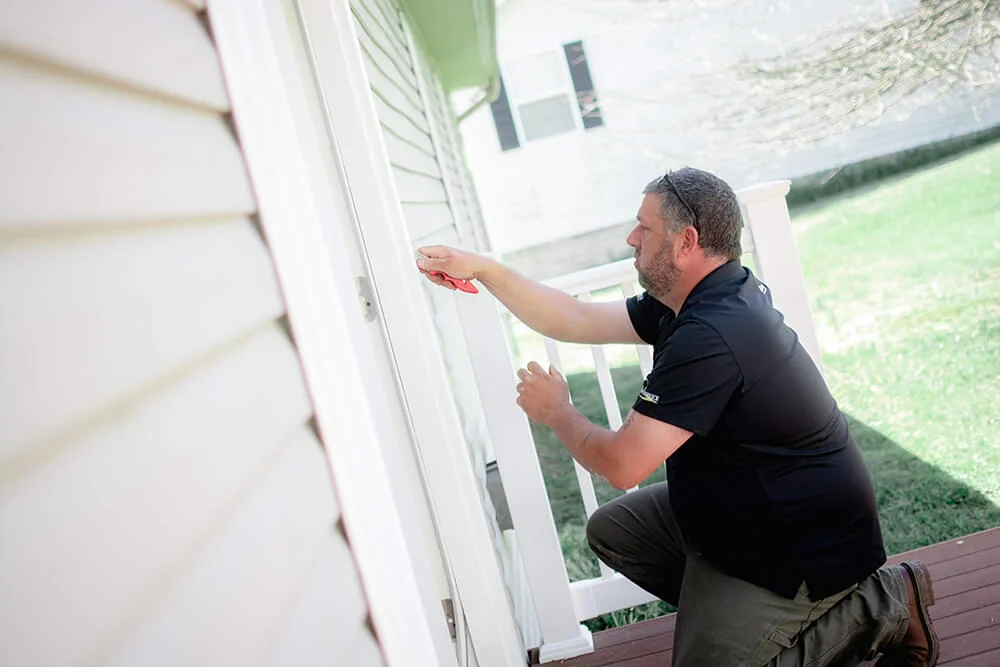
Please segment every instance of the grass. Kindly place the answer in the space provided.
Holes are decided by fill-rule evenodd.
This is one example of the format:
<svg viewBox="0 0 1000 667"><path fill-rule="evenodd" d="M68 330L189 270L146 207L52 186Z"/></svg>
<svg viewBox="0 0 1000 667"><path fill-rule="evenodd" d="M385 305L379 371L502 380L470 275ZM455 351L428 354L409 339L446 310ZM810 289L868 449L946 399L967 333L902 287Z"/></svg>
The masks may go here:
<svg viewBox="0 0 1000 667"><path fill-rule="evenodd" d="M1000 186L1000 143L943 163L795 212L793 225L831 389L846 413L873 476L887 550L893 554L1000 524ZM583 508L569 456L547 428L532 427L571 580L598 576L597 562L586 546ZM599 392L592 373L578 372L568 374L574 404L598 424L604 421ZM588 621L593 631L655 616L669 610L662 602ZM634 363L612 369L620 405L627 412L642 380ZM599 503L613 498L618 493L600 481L595 484ZM569 355L568 370L578 369L579 352ZM618 351L611 358L628 360L628 352ZM522 349L533 354L538 348L530 341Z"/></svg>
<svg viewBox="0 0 1000 667"><path fill-rule="evenodd" d="M1000 196L1000 144L995 144L946 163L894 180L863 194L845 197L796 217L797 241L832 391L846 411L930 466L946 472L955 481L982 494L994 507L1000 504ZM928 541L940 533L931 530L911 537L915 541ZM892 467L892 460L879 456L872 467Z"/></svg>

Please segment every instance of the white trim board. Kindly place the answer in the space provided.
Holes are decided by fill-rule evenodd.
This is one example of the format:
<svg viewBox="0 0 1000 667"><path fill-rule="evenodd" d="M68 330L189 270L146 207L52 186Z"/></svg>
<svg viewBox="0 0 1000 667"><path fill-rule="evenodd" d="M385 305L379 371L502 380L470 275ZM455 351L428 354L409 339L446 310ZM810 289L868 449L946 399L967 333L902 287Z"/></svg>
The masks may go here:
<svg viewBox="0 0 1000 667"><path fill-rule="evenodd" d="M387 665L397 667L442 664L433 639L432 623L444 621L427 616L399 520L374 423L378 415L366 393L354 390L362 384L363 327L346 253L341 262L331 261L320 218L300 148L300 137L289 108L280 103L284 89L263 0L209 0L208 8L245 155L258 200L262 221L287 304L289 317L316 412L316 422L325 445L354 556L363 581L372 621Z"/></svg>

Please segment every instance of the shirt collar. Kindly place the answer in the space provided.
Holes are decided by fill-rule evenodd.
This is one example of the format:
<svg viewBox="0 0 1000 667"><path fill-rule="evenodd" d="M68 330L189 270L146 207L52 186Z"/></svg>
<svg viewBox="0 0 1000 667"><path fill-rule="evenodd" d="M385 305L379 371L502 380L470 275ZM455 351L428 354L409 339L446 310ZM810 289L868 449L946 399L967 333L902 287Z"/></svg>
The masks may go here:
<svg viewBox="0 0 1000 667"><path fill-rule="evenodd" d="M682 310L688 306L698 302L704 293L723 283L743 277L746 270L738 260L730 260L715 269L707 275L694 287L682 306Z"/></svg>

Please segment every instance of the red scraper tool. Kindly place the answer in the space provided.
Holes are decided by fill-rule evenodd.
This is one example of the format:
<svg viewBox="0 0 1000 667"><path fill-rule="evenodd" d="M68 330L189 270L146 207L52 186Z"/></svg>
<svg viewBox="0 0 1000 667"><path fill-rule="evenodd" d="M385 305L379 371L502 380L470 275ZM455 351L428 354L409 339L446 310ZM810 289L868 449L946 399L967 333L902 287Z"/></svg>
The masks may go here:
<svg viewBox="0 0 1000 667"><path fill-rule="evenodd" d="M441 276L447 282L459 290L467 293L474 294L480 293L478 289L469 279L459 279L449 275L443 271L435 270L425 272L431 275ZM421 253L416 253L418 259L431 259Z"/></svg>
<svg viewBox="0 0 1000 667"><path fill-rule="evenodd" d="M467 293L474 294L480 293L478 289L469 279L457 279L441 271L435 271L426 272L430 275L436 275L441 276L444 280L452 285L459 290Z"/></svg>

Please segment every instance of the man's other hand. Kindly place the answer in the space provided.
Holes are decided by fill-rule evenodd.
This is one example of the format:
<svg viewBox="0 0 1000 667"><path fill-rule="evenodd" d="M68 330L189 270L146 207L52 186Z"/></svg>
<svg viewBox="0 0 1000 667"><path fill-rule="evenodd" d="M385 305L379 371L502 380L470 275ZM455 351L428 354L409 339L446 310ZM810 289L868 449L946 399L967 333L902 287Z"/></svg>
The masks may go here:
<svg viewBox="0 0 1000 667"><path fill-rule="evenodd" d="M551 426L552 421L564 410L570 406L568 385L559 371L552 366L547 371L534 361L529 363L526 369L521 369L516 373L521 381L517 386L518 397L516 402L531 420Z"/></svg>

